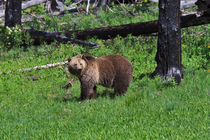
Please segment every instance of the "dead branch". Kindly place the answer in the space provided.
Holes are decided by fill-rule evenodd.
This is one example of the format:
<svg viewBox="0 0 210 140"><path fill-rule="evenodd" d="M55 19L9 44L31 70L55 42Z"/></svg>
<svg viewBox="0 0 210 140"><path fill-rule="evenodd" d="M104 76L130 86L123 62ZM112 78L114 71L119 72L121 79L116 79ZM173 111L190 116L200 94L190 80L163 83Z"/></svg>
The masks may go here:
<svg viewBox="0 0 210 140"><path fill-rule="evenodd" d="M73 8L59 12L55 12L50 15L54 16L58 16L70 13L79 12L85 11L85 7L80 7L82 8ZM21 19L22 24L24 22L28 22L33 20L33 18L38 19L42 19L47 16L49 16L49 14L46 14L37 16L32 15L28 15Z"/></svg>
<svg viewBox="0 0 210 140"><path fill-rule="evenodd" d="M28 72L34 70L40 70L46 68L52 68L58 66L64 65L67 64L68 61L63 61L65 62L61 62L50 64L40 66L36 66L32 68L25 68L17 70L18 73L19 72ZM16 72L16 71L9 71L5 73L4 72L0 72L0 76L2 74L9 74L13 72Z"/></svg>
<svg viewBox="0 0 210 140"><path fill-rule="evenodd" d="M66 93L64 97L65 100L67 100L69 96L71 91L70 92L70 88L72 88L72 85L76 80L72 78L70 80L69 78L65 86L63 87L66 89Z"/></svg>
<svg viewBox="0 0 210 140"><path fill-rule="evenodd" d="M77 39L85 39L89 36L90 37L94 37L94 36L100 39L108 39L116 37L118 35L124 37L130 34L135 35L133 36L145 35L157 32L158 30L158 22L159 21L155 20L154 21L135 23L134 23L123 25L118 26L106 27L92 29L82 30L71 31L65 32L56 32L51 34L56 35L64 34L67 37L71 37L74 35L75 35ZM192 26L196 26L204 24L209 24L210 22L210 16L206 15L199 16L199 17L195 14L189 14L191 15L182 16L181 19L181 27L184 28ZM37 38L35 35L34 40L39 39L39 35ZM51 41L46 38L45 37L45 41Z"/></svg>
<svg viewBox="0 0 210 140"><path fill-rule="evenodd" d="M24 3L22 3L22 10L32 7L36 5L42 4L43 3L47 1L48 0L31 0L29 1L28 1Z"/></svg>
<svg viewBox="0 0 210 140"><path fill-rule="evenodd" d="M65 36L61 36L57 34L50 32L38 31L32 29L28 30L28 31L32 38L34 38L40 40L40 39L48 42L53 42L51 41L55 40L59 42L68 43L68 42L77 44L85 46L89 46L95 48L100 48L100 45L95 43L85 41L71 38L69 38Z"/></svg>
<svg viewBox="0 0 210 140"><path fill-rule="evenodd" d="M85 11L86 7L76 8L78 7L74 8L62 11L56 15L63 15L69 13L80 12Z"/></svg>

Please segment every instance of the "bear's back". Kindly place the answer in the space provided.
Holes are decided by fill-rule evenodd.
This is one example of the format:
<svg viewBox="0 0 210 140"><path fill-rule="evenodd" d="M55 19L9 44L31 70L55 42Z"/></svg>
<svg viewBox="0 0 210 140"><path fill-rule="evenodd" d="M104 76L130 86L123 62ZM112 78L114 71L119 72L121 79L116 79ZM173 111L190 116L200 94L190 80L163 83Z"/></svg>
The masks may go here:
<svg viewBox="0 0 210 140"><path fill-rule="evenodd" d="M96 61L98 65L99 76L100 81L99 79L101 85L108 87L113 87L114 81L117 79L128 79L130 82L130 80L132 77L132 73L133 69L131 64L125 57L118 55L106 55L108 56L104 56L97 58L96 57Z"/></svg>
<svg viewBox="0 0 210 140"><path fill-rule="evenodd" d="M131 63L124 57L120 55L109 55L101 57L102 59L110 61L114 67L115 71L118 72L123 72L121 71L125 72L132 73L133 69Z"/></svg>

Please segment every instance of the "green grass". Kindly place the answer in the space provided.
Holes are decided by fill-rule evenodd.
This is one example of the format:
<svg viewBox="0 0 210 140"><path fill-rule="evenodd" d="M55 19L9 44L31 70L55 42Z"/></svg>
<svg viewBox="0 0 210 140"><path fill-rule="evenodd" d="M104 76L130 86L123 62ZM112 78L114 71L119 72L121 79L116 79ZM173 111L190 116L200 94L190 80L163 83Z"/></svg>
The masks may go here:
<svg viewBox="0 0 210 140"><path fill-rule="evenodd" d="M42 70L35 73L43 76L37 81L33 81L25 79L25 74L20 74L1 77L0 104L1 111L0 114L1 129L0 134L1 139L66 139L70 138L75 139L140 139L161 139L166 138L171 139L207 139L209 134L208 132L209 122L208 124L209 116L209 72L201 71L196 71L195 74L187 74L182 82L179 86L172 85L167 87L162 84L159 79L152 80L145 78L144 84L136 80L133 81L130 88L125 96L117 96L114 99L108 96L102 96L104 88L100 88L99 93L99 99L81 102L76 99L79 97L79 82L75 83L70 98L67 102L63 102L64 89L60 88L64 85L65 80L63 75L56 76L58 69Z"/></svg>
<svg viewBox="0 0 210 140"><path fill-rule="evenodd" d="M42 44L34 52L34 46L29 47L25 52L22 48L14 48L9 51L3 51L4 45L0 50L0 72L6 72L10 70L14 71L13 73L0 75L0 139L65 139L105 139L110 140L127 139L200 139L202 140L209 139L209 114L210 102L209 103L210 86L209 73L208 68L209 52L207 47L208 43L208 33L206 30L210 25L193 27L182 30L182 62L185 67L184 72L184 78L180 85L173 83L162 82L161 78L157 77L153 80L148 78L148 74L154 71L156 64L154 59L156 52L157 37L135 37L130 35L125 38L118 37L109 40L89 39L89 41L99 43L102 47L99 49L91 49L76 45L51 43L51 45ZM104 88L99 86L98 90L99 96L96 100L86 100L82 102L78 100L80 93L80 85L78 81L73 84L72 92L68 100L64 102L65 89L63 88L68 78L72 75L66 76L64 66L48 69L21 73L16 71L21 68L25 68L52 63L65 61L68 57L87 52L97 57L109 54L120 54L128 58L133 65L134 69L133 80L129 89L125 96L116 96L113 98L113 90ZM89 23L94 27L101 27L105 20L107 25L116 25L121 22L120 20L130 23L136 19L126 14L115 19L112 18L120 15L108 11L108 14L103 14L99 17L77 15L78 21L80 17L84 21L77 25L75 29L83 29L88 28L85 23ZM47 19L53 23L45 27L45 21L43 21L43 28L49 31L53 31L54 26L60 30L64 30L68 27L73 29L73 25L69 21L71 16L65 16L60 18L57 22L69 22L70 24L58 27L51 18ZM157 15L150 15L144 12L143 20L148 20L156 19ZM36 82L25 77L38 76L39 78ZM92 25L93 18L97 20L96 25ZM36 22L24 24L24 26L31 24L36 25Z"/></svg>

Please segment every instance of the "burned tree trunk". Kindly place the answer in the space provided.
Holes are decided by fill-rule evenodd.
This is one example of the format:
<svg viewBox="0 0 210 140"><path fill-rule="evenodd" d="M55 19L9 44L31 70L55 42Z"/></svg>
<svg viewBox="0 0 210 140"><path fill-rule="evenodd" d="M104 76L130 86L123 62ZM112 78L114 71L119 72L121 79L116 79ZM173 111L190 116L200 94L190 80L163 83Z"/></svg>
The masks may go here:
<svg viewBox="0 0 210 140"><path fill-rule="evenodd" d="M152 76L159 75L165 79L167 79L172 77L176 80L175 81L179 83L183 77L181 65L181 41L180 20L180 0L160 0L159 3L159 11L158 32L158 36L157 51L155 59L157 63L157 66Z"/></svg>
<svg viewBox="0 0 210 140"><path fill-rule="evenodd" d="M12 27L13 27L17 24L21 25L21 2L23 1L19 0L7 0L6 4L5 19L5 26Z"/></svg>

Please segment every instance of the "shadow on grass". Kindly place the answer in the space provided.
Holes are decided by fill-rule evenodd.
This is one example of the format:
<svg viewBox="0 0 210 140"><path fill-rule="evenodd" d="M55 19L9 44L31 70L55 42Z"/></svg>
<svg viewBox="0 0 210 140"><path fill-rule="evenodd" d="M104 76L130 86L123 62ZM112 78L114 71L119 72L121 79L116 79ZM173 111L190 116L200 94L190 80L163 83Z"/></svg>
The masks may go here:
<svg viewBox="0 0 210 140"><path fill-rule="evenodd" d="M117 94L116 94L112 91L107 89L107 90L102 91L102 93L100 93L99 91L98 96L96 99L100 97L104 98L109 97L111 99L113 99L118 96L123 96L124 94L121 95ZM57 97L59 98L53 98L58 102L73 102L84 101L87 99L82 99L75 96L70 96L67 98L65 98L65 96L61 98Z"/></svg>
<svg viewBox="0 0 210 140"><path fill-rule="evenodd" d="M64 102L75 102L82 101L81 98L79 98L75 96L72 96L67 98L63 97L62 100Z"/></svg>
<svg viewBox="0 0 210 140"><path fill-rule="evenodd" d="M110 97L108 98L113 99L118 95L116 94L112 91L107 89L102 92L103 93L98 94L98 97Z"/></svg>

